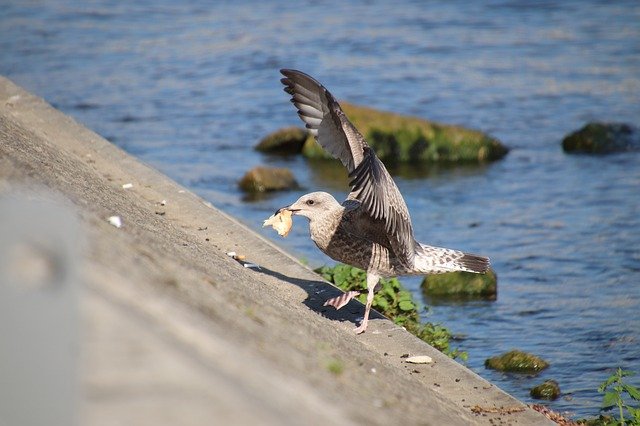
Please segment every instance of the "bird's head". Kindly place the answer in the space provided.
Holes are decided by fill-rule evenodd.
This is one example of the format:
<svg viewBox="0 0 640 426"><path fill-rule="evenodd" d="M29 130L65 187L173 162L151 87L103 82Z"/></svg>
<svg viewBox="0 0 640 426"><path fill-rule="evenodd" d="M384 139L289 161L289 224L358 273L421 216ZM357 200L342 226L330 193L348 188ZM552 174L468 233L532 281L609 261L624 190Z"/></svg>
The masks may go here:
<svg viewBox="0 0 640 426"><path fill-rule="evenodd" d="M340 208L340 204L336 201L334 197L328 193L324 192L313 192L302 196L295 202L289 206L283 208L290 211L295 215L307 217L310 221L321 217L337 208Z"/></svg>

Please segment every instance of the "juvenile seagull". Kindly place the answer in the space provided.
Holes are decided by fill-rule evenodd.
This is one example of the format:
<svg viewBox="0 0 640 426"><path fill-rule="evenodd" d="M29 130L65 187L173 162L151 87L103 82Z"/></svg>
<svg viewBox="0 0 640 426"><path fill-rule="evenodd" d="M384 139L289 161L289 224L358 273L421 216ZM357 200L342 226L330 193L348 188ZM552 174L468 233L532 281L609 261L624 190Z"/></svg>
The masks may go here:
<svg viewBox="0 0 640 426"><path fill-rule="evenodd" d="M460 271L483 273L489 268L489 258L455 250L430 246L417 242L414 237L410 216L405 202L399 190L383 164L368 145L362 135L347 118L339 105L329 91L317 81L303 72L283 68L280 72L286 77L281 79L285 91L292 96L291 102L296 106L298 114L318 143L335 158L339 159L349 172L351 191L346 200L340 205L331 194L324 192L315 192L304 195L285 209L309 219L310 236L319 249L334 260L366 270L367 274L367 301L363 321L354 331L358 334L366 330L375 290L380 278L401 275L419 275ZM339 309L360 292L350 292L328 300L324 304Z"/></svg>

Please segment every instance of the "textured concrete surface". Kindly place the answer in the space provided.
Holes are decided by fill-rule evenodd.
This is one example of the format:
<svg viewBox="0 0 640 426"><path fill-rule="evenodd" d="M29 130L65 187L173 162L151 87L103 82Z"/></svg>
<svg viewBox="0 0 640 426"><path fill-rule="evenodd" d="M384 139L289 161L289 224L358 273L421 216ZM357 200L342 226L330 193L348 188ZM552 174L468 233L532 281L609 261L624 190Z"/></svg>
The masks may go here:
<svg viewBox="0 0 640 426"><path fill-rule="evenodd" d="M362 314L362 306L355 301L338 312L321 307L325 299L340 292L286 253L160 173L147 166L6 79L0 77L0 194L7 203L11 194L68 205L80 229L79 288L78 381L77 421L82 425L327 424L413 424L454 425L483 424L548 424L546 418L382 317L374 315L366 334L354 336L355 318ZM407 365L401 355L430 355L436 362L426 365ZM248 268L226 255L231 250L262 266L260 271ZM120 215L123 225L118 229L106 221L111 215ZM474 414L474 405L487 410L504 408L496 413ZM343 366L341 373L331 372L331 364Z"/></svg>

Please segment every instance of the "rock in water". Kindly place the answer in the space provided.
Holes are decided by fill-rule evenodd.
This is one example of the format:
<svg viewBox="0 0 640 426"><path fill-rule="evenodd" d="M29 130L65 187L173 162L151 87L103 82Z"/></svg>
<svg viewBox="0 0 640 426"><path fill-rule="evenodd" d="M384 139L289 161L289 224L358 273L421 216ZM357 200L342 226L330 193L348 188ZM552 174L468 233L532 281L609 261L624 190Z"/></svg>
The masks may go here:
<svg viewBox="0 0 640 426"><path fill-rule="evenodd" d="M500 159L508 153L508 148L492 137L482 132L457 126L435 123L424 119L387 112L342 102L343 111L356 128L358 128L380 159L386 164L401 163L482 163ZM301 153L309 158L332 158L316 141L313 137L309 135Z"/></svg>
<svg viewBox="0 0 640 426"><path fill-rule="evenodd" d="M486 359L484 367L504 372L527 373L536 373L548 367L550 365L541 358L532 354L517 350L513 350L501 355Z"/></svg>
<svg viewBox="0 0 640 426"><path fill-rule="evenodd" d="M298 127L293 126L278 130L264 137L255 148L257 150L263 152L283 154L296 154L300 153L308 135L307 131Z"/></svg>
<svg viewBox="0 0 640 426"><path fill-rule="evenodd" d="M531 389L530 394L533 398L539 399L550 400L554 400L558 398L561 394L559 384L554 380L547 380L539 385Z"/></svg>
<svg viewBox="0 0 640 426"><path fill-rule="evenodd" d="M285 168L279 168L261 167L259 166L249 170L239 182L240 188L247 192L263 192L290 189L299 187L291 171Z"/></svg>
<svg viewBox="0 0 640 426"><path fill-rule="evenodd" d="M582 128L566 136L562 142L563 150L568 153L606 154L609 153L634 150L640 149L640 133L638 129L623 123L608 123L590 122Z"/></svg>
<svg viewBox="0 0 640 426"><path fill-rule="evenodd" d="M446 299L484 299L495 300L497 293L497 276L491 267L486 274L477 274L461 271L440 275L427 275L423 280L421 284L421 288L425 297L429 298Z"/></svg>

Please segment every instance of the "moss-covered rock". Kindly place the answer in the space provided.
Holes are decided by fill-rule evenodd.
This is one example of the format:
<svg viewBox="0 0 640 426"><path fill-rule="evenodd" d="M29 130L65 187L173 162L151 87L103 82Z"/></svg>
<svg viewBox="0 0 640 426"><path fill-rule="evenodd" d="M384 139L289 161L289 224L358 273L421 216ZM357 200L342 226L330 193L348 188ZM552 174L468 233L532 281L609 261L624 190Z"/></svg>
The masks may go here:
<svg viewBox="0 0 640 426"><path fill-rule="evenodd" d="M350 120L358 129L373 148L380 159L387 164L396 162L400 163L407 162L415 163L426 162L452 163L467 162L479 163L497 160L507 155L508 149L497 140L479 131L468 129L458 126L439 124L424 119L392 113L355 105L341 101L342 108ZM309 135L302 150L303 154L309 158L332 158L315 141L313 137Z"/></svg>
<svg viewBox="0 0 640 426"><path fill-rule="evenodd" d="M607 123L591 122L580 129L566 136L562 142L563 150L568 153L578 153L601 154L640 149L640 132L628 124L620 123Z"/></svg>
<svg viewBox="0 0 640 426"><path fill-rule="evenodd" d="M265 137L256 145L255 149L262 152L285 154L295 154L300 153L309 133L304 129L292 126L275 131Z"/></svg>
<svg viewBox="0 0 640 426"><path fill-rule="evenodd" d="M255 167L246 173L239 183L240 188L245 191L250 193L292 189L297 188L298 184L290 170L285 168Z"/></svg>
<svg viewBox="0 0 640 426"><path fill-rule="evenodd" d="M430 298L447 298L458 299L473 298L490 299L495 300L497 293L497 276L493 269L489 269L486 274L478 274L467 272L456 272L426 276L421 283L421 288L425 297Z"/></svg>
<svg viewBox="0 0 640 426"><path fill-rule="evenodd" d="M530 390L531 397L538 399L550 400L554 400L559 397L561 393L559 385L555 380L546 380L541 384L536 386Z"/></svg>
<svg viewBox="0 0 640 426"><path fill-rule="evenodd" d="M519 350L513 350L498 356L486 359L484 367L504 372L527 373L536 373L548 367L548 363L539 357Z"/></svg>

